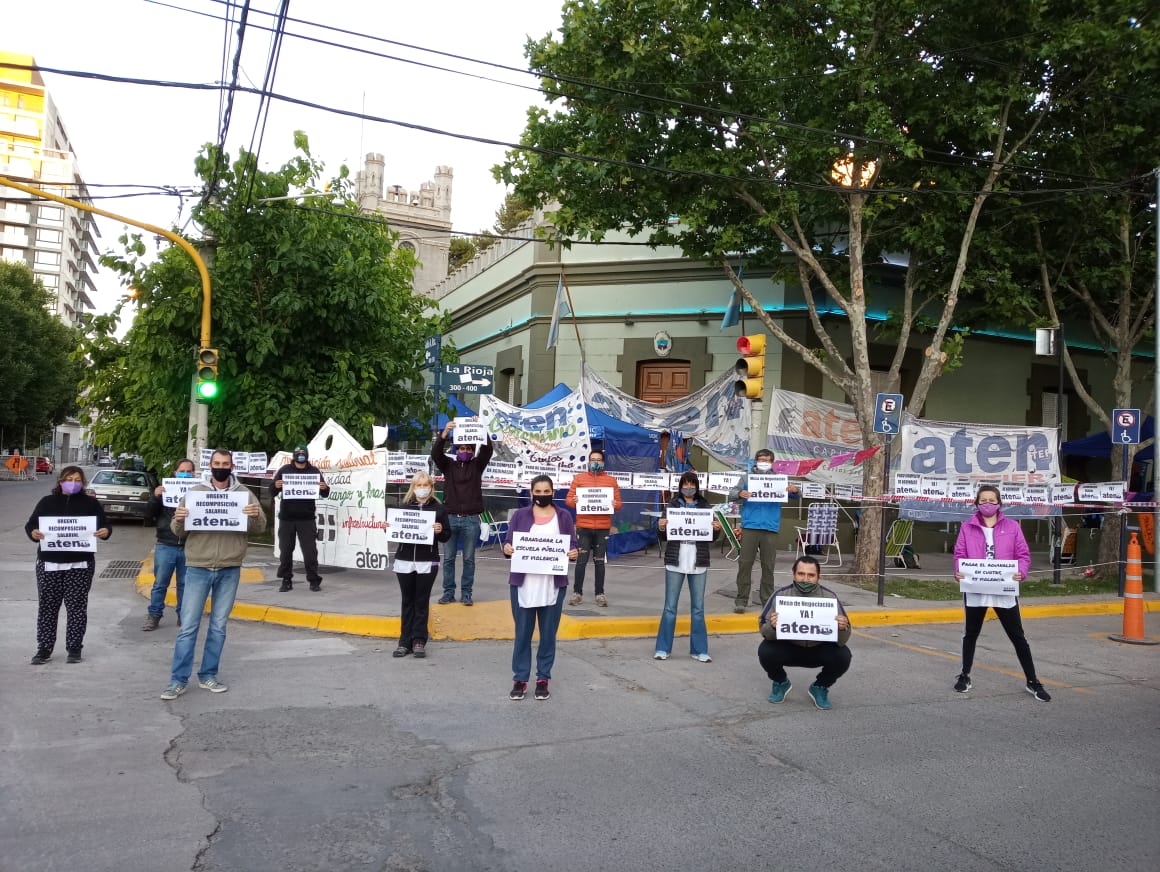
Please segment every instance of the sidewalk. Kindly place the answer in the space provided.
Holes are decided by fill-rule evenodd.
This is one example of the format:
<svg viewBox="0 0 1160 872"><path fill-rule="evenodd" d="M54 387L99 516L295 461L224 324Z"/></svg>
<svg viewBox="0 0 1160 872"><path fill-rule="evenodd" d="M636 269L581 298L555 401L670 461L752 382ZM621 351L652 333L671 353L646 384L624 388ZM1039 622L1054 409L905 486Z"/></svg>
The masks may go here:
<svg viewBox="0 0 1160 872"><path fill-rule="evenodd" d="M296 563L294 590L280 594L276 560L269 546L250 546L244 566L241 585L231 618L390 639L399 635L399 591L395 573L322 566L322 591L310 592L301 565ZM645 637L655 635L664 598L664 570L656 548L611 559L607 568L606 591L609 607L599 607L594 602L592 564L586 572L584 602L574 607L565 603L559 639ZM434 604L441 594L442 572L437 576L432 594L430 622L431 638L455 640L512 639L513 631L506 560L496 545L477 550L473 606ZM888 597L884 606L878 606L876 593L841 583L840 577L851 569L848 558L842 567L822 566L822 582L839 596L855 627L961 622L964 614L959 603ZM759 608L755 601L745 614L733 614L736 566L714 549L706 592L706 620L709 633L756 633ZM1122 600L1114 596L1098 595L1024 599L1020 606L1023 618L1122 614ZM922 556L923 569L886 568L887 577L951 578L953 558L948 553ZM789 584L794 552L780 550L775 573L777 586ZM151 557L144 560L135 584L146 599L153 582ZM689 633L688 590L681 595L677 634ZM1034 554L1033 573L1037 575L1051 567L1045 554ZM1147 612L1160 612L1160 596L1146 592L1144 605ZM752 597L757 598L761 567L754 565ZM171 586L166 602L174 606L176 593Z"/></svg>

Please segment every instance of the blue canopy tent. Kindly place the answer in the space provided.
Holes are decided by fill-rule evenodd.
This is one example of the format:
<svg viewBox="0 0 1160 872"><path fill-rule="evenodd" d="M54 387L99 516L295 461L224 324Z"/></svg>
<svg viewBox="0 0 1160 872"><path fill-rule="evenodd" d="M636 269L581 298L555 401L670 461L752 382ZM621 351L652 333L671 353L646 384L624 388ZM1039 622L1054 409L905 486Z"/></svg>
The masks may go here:
<svg viewBox="0 0 1160 872"><path fill-rule="evenodd" d="M454 413L453 417L467 417L474 416L478 414L464 404L454 396L450 395L447 400ZM441 430L450 419L448 415L440 413L435 420L435 427ZM399 438L399 428L395 425L391 425L388 429L388 438L394 440ZM412 422L412 427L422 430L429 426L417 420Z"/></svg>
<svg viewBox="0 0 1160 872"><path fill-rule="evenodd" d="M625 421L619 420L589 406L586 410L592 439L603 441L606 469L611 472L656 472L659 468L660 439L659 434ZM613 530L617 533L609 538L608 555L615 556L638 551L657 542L657 534L649 518L640 513L658 508L658 495L651 492L622 490L623 508L613 516ZM523 408L540 408L558 401L572 392L565 384L559 384L543 396L525 404Z"/></svg>
<svg viewBox="0 0 1160 872"><path fill-rule="evenodd" d="M1112 441L1109 433L1105 430L1078 439L1062 442L1061 453L1065 455L1084 457L1103 458L1111 458ZM1153 438L1154 433L1154 418L1150 416L1145 418L1141 428L1141 441ZM1150 445L1137 452L1134 458L1135 462L1147 462L1152 460L1154 455L1154 446Z"/></svg>

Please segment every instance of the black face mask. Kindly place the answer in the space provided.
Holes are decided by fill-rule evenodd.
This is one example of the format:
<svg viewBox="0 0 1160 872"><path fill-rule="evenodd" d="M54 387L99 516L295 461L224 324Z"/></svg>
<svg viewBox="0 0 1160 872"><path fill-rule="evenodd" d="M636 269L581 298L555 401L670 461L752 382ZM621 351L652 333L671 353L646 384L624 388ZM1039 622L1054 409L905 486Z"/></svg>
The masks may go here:
<svg viewBox="0 0 1160 872"><path fill-rule="evenodd" d="M541 507L546 507L552 504L553 499L553 495L534 495L532 499L535 505Z"/></svg>
<svg viewBox="0 0 1160 872"><path fill-rule="evenodd" d="M212 468L211 473L214 480L218 482L225 482L229 480L232 473L232 469L216 468Z"/></svg>

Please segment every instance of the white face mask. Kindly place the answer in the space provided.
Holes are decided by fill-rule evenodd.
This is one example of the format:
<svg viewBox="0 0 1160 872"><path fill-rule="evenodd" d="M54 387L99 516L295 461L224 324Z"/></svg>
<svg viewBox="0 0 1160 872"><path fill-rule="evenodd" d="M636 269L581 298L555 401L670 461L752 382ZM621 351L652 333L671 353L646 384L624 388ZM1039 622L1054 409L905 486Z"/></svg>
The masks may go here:
<svg viewBox="0 0 1160 872"><path fill-rule="evenodd" d="M431 488L415 488L414 493L415 497L420 500L425 500L430 496L431 492Z"/></svg>
<svg viewBox="0 0 1160 872"><path fill-rule="evenodd" d="M769 472L772 468L772 464L767 461L763 461L755 463L755 469L760 472Z"/></svg>

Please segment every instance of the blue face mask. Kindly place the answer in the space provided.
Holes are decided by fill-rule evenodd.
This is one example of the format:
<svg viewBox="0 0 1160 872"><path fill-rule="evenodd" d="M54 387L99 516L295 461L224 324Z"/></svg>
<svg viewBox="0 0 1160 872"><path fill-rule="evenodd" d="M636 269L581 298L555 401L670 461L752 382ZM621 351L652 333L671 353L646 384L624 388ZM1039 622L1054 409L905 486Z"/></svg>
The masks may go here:
<svg viewBox="0 0 1160 872"><path fill-rule="evenodd" d="M604 470L605 466L603 462L595 461L591 461L589 464L589 471L593 474L600 474Z"/></svg>
<svg viewBox="0 0 1160 872"><path fill-rule="evenodd" d="M194 477L194 473L189 471L177 471L174 476L180 479L191 479Z"/></svg>

